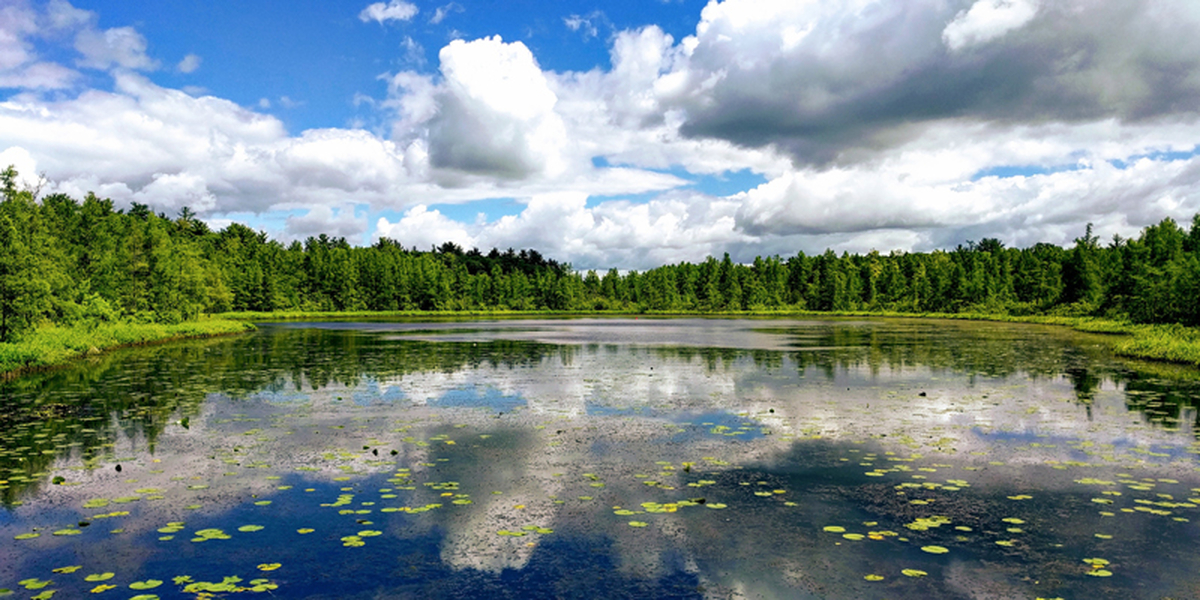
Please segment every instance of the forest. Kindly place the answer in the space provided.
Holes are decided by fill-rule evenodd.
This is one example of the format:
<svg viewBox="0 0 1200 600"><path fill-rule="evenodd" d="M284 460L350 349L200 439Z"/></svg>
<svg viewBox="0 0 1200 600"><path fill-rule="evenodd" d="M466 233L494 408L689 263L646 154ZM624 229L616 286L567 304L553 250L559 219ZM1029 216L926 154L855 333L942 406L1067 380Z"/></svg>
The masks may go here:
<svg viewBox="0 0 1200 600"><path fill-rule="evenodd" d="M157 214L141 203L117 210L112 201L90 194L81 201L59 193L38 197L36 190L18 189L16 172L11 166L0 174L0 342L12 342L44 323L67 325L113 322L178 323L209 314L237 311L430 311L489 310L734 312L791 310L1097 316L1137 323L1200 323L1200 213L1185 228L1169 218L1142 230L1136 239L1099 240L1088 226L1070 249L1043 242L1028 248L1009 248L993 237L945 251L805 255L758 257L750 264L735 263L729 256L663 266L643 272L579 272L534 250L464 249L450 242L427 250L405 247L402 240L381 239L369 247L355 247L344 239L322 235L286 245L237 223L215 232L186 208L173 216Z"/></svg>

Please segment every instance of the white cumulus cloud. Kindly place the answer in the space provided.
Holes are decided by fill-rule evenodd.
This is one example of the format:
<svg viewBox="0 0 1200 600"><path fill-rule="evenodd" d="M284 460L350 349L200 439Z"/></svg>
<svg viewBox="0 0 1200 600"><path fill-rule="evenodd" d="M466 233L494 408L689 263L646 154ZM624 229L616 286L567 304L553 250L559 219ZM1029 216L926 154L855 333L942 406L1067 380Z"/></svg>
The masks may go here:
<svg viewBox="0 0 1200 600"><path fill-rule="evenodd" d="M962 11L943 29L942 36L947 46L953 50L959 50L972 45L985 43L1002 36L1029 23L1037 13L1038 5L1035 0L978 0L970 9Z"/></svg>
<svg viewBox="0 0 1200 600"><path fill-rule="evenodd" d="M177 70L182 73L191 73L196 71L201 66L202 58L195 54L187 54L176 66Z"/></svg>
<svg viewBox="0 0 1200 600"><path fill-rule="evenodd" d="M132 27L120 27L101 31L93 29L85 29L76 34L75 47L82 56L77 62L80 67L100 69L115 67L140 70L152 70L158 68L158 61L152 59L146 54L147 40Z"/></svg>
<svg viewBox="0 0 1200 600"><path fill-rule="evenodd" d="M381 24L391 21L408 21L418 13L418 7L412 3L401 0L392 0L387 3L379 2L373 3L362 10L359 15L359 19L364 22L376 21Z"/></svg>

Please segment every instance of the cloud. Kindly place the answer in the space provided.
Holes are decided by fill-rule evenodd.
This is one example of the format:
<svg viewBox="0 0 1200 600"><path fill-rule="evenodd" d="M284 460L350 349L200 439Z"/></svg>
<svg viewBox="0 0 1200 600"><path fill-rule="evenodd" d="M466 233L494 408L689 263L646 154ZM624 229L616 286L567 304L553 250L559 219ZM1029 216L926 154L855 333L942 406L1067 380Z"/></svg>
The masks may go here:
<svg viewBox="0 0 1200 600"><path fill-rule="evenodd" d="M0 88L15 88L47 90L68 88L73 85L79 74L73 70L52 62L39 61L30 38L39 32L38 15L24 3L11 3L0 8ZM50 8L55 9L56 3L51 3Z"/></svg>
<svg viewBox="0 0 1200 600"><path fill-rule="evenodd" d="M80 67L99 69L107 69L113 67L140 70L157 70L159 62L146 56L147 44L146 39L132 27L120 27L101 31L89 28L78 32L75 41L75 49L83 56L76 62Z"/></svg>
<svg viewBox="0 0 1200 600"><path fill-rule="evenodd" d="M184 172L175 174L158 173L154 174L152 181L131 196L130 200L151 206L158 210L173 214L186 206L198 212L207 212L216 206L216 198L208 189L205 179L196 174Z"/></svg>
<svg viewBox="0 0 1200 600"><path fill-rule="evenodd" d="M195 54L187 54L176 66L177 71L185 74L195 72L200 66L202 62L202 58Z"/></svg>
<svg viewBox="0 0 1200 600"><path fill-rule="evenodd" d="M365 215L357 216L353 207L346 206L335 208L323 205L314 207L302 216L290 216L286 219L284 236L289 239L300 240L326 233L331 237L342 237L353 243L359 242L361 237L367 230L367 223Z"/></svg>
<svg viewBox="0 0 1200 600"><path fill-rule="evenodd" d="M452 2L437 8L429 20L429 24L439 24L448 16L452 13L462 13L466 10L464 7L456 2Z"/></svg>
<svg viewBox="0 0 1200 600"><path fill-rule="evenodd" d="M36 16L33 11L19 4L10 4L0 8L0 70L9 70L27 63L33 60L32 48L26 37L37 31Z"/></svg>
<svg viewBox="0 0 1200 600"><path fill-rule="evenodd" d="M691 137L724 139L748 147L778 147L800 164L846 164L868 160L919 135L925 125L949 118L999 123L1084 122L1112 118L1131 123L1172 115L1195 115L1200 103L1200 39L1191 34L1200 28L1200 6L1186 0L1142 0L1116 1L1062 0L1039 7L1030 0L962 2L937 0L885 3L851 0L835 3L762 2L757 0L729 0L707 4L694 35L682 44L688 51L687 62L666 76L680 83L662 101L686 114L681 132Z"/></svg>
<svg viewBox="0 0 1200 600"><path fill-rule="evenodd" d="M400 242L403 246L424 249L440 245L446 242L453 242L464 248L475 247L479 245L468 232L464 224L447 217L437 210L430 210L424 205L418 205L409 209L395 224L384 218L380 218L376 225L376 237L387 237Z"/></svg>
<svg viewBox="0 0 1200 600"><path fill-rule="evenodd" d="M599 28L602 26L611 29L612 27L611 23L605 14L598 10L586 15L573 14L563 19L565 25L573 32L580 32L585 40L599 36Z"/></svg>
<svg viewBox="0 0 1200 600"><path fill-rule="evenodd" d="M425 55L425 48L410 36L406 36L401 45L404 50L404 59L405 63L413 65L422 66L427 62Z"/></svg>
<svg viewBox="0 0 1200 600"><path fill-rule="evenodd" d="M1119 129L1112 123L1082 131L1064 127L1062 132L976 132L974 139L944 144L935 151L915 143L885 162L858 166L798 170L730 198L738 203L737 229L754 236L852 236L905 231L919 235L920 246L903 250L928 250L993 235L1015 245L1030 245L1042 240L1067 245L1089 220L1104 224L1106 232L1130 235L1168 215L1184 221L1200 210L1200 188L1194 175L1200 173L1200 158L1141 157L1124 164L1106 155L1102 145L1089 157L1070 162L1068 149ZM972 172L1004 155L1048 162L1066 161L1061 168L1022 176L972 176ZM1132 148L1109 148L1113 155L1136 155ZM1141 143L1152 142L1157 132L1146 128ZM1169 140L1159 137L1160 148L1173 148ZM1180 139L1200 133L1194 125ZM961 130L947 126L943 133Z"/></svg>
<svg viewBox="0 0 1200 600"><path fill-rule="evenodd" d="M464 247L497 248L517 247L534 248L545 254L571 263L578 268L604 268L615 265L644 269L670 262L701 259L708 254L718 252L730 244L754 239L734 229L735 203L709 197L671 196L645 203L609 200L588 208L588 195L571 192L554 192L531 197L519 215L502 217L493 221L467 224L450 219L437 210L422 205L409 210L396 223L382 217L376 224L376 237L390 237L407 246L427 247L451 240Z"/></svg>
<svg viewBox="0 0 1200 600"><path fill-rule="evenodd" d="M443 81L434 94L439 109L428 122L430 159L432 166L469 176L481 176L517 180L540 174L555 175L563 172L569 159L566 130L561 118L554 110L557 98L527 47L520 42L505 43L498 36L469 42L454 40L439 53Z"/></svg>
<svg viewBox="0 0 1200 600"><path fill-rule="evenodd" d="M391 0L387 3L377 2L369 5L360 12L359 19L364 22L376 21L382 25L389 21L408 21L418 13L418 6L403 0Z"/></svg>
<svg viewBox="0 0 1200 600"><path fill-rule="evenodd" d="M694 34L678 40L653 24L608 35L611 68L558 72L543 70L529 46L495 37L451 42L439 51L436 71L385 73L386 97L355 97L383 133L354 128L325 128L289 133L281 120L257 111L296 103L275 96L247 108L197 89L164 89L136 70L149 68L145 38L130 28L98 30L96 15L60 0L40 11L21 1L0 7L0 83L17 89L0 100L0 157L48 173L52 190L82 197L87 191L173 213L186 204L212 224L259 214L278 224L281 240L327 232L360 240L369 232L423 248L450 240L467 247L531 247L581 268L638 268L729 253L738 261L760 254L881 249L927 250L995 236L1012 245L1071 242L1091 220L1101 235L1129 235L1167 215L1185 221L1200 209L1200 117L1194 97L1200 52L1193 35L1200 10L1178 0L1163 0L1163 11L1150 11L1144 1L920 0L904 3L747 1L708 2ZM78 42L81 35L99 44L78 63L108 70L112 90L75 88L88 79L52 61L42 46ZM457 221L445 205L509 197L524 205L518 215ZM702 193L691 181L747 169L767 182L725 198ZM422 50L406 37L389 60Z"/></svg>
<svg viewBox="0 0 1200 600"><path fill-rule="evenodd" d="M86 10L76 8L65 0L52 0L48 3L46 16L50 30L75 30L94 23L96 14Z"/></svg>
<svg viewBox="0 0 1200 600"><path fill-rule="evenodd" d="M978 0L970 9L961 11L945 28L942 33L943 40L951 50L961 50L970 46L989 42L1025 25L1033 19L1039 8L1036 0Z"/></svg>
<svg viewBox="0 0 1200 600"><path fill-rule="evenodd" d="M17 88L49 90L71 88L79 76L78 72L55 63L47 62L38 62L10 70L0 71L0 88Z"/></svg>

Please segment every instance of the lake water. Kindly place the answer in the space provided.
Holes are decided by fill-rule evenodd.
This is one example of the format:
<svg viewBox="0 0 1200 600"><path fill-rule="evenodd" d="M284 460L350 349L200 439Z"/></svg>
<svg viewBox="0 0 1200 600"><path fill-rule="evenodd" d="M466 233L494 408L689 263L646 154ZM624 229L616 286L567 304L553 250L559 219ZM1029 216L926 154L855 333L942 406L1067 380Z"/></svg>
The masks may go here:
<svg viewBox="0 0 1200 600"><path fill-rule="evenodd" d="M63 369L0 383L0 587L21 598L175 598L265 596L292 598L1065 598L1199 598L1200 590L1200 449L1196 435L1200 385L1197 371L1114 359L1097 337L1037 326L916 320L622 319L266 324L253 334L115 352Z"/></svg>

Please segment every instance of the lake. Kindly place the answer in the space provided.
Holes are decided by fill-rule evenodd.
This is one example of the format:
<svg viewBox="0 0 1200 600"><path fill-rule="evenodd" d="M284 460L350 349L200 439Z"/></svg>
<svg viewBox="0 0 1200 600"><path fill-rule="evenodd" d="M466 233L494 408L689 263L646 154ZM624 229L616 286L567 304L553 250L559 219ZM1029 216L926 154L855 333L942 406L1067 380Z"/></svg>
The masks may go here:
<svg viewBox="0 0 1200 600"><path fill-rule="evenodd" d="M1200 598L1200 446L1196 438L1200 377L1195 370L1114 359L1098 337L1041 326L931 320L610 318L586 319L263 324L255 334L116 351L65 368L0 382L0 588L19 598L183 598L268 596L290 598L1065 598Z"/></svg>

